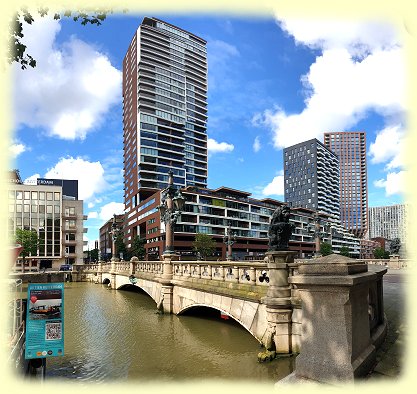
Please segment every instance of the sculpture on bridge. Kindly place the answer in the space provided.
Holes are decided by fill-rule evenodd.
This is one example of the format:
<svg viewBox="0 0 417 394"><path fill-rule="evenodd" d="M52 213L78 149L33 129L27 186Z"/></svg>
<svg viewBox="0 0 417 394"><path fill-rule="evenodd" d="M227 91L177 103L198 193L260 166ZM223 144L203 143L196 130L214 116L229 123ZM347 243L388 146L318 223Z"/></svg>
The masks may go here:
<svg viewBox="0 0 417 394"><path fill-rule="evenodd" d="M294 224L289 223L290 212L290 208L286 205L277 208L272 215L269 227L268 234L269 240L268 251L279 251L288 250L288 243L293 231L295 228Z"/></svg>

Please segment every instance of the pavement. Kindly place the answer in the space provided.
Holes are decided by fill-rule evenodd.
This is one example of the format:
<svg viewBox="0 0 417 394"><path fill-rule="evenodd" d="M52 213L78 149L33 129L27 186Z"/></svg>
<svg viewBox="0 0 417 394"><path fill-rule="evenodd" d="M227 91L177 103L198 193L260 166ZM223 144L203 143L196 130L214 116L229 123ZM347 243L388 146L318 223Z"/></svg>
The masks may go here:
<svg viewBox="0 0 417 394"><path fill-rule="evenodd" d="M406 319L407 306L406 303L406 282L409 277L407 269L389 269L384 276L383 286L384 300L384 309L388 323L388 327L386 339L378 350L376 356L377 363L372 372L368 375L367 379L372 381L387 378L399 378L404 370L404 365L405 359L404 352L406 349L406 338L408 330L408 325Z"/></svg>

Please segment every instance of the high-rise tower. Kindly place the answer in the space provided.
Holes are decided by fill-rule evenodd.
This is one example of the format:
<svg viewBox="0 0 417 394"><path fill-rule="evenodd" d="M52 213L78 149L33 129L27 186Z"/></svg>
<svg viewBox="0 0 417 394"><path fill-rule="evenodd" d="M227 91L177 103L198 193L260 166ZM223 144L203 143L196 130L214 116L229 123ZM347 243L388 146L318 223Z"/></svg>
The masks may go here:
<svg viewBox="0 0 417 394"><path fill-rule="evenodd" d="M134 36L123 62L123 103L124 147L124 191L125 211L129 220L133 220L136 213L135 208L139 203L150 196L157 190L167 186L169 169L174 172L174 184L181 187L191 185L207 187L207 136L206 132L207 112L207 62L206 41L193 34L158 19L145 17Z"/></svg>
<svg viewBox="0 0 417 394"><path fill-rule="evenodd" d="M284 162L284 194L285 200L290 206L308 208L317 211L326 213L336 220L338 220L340 215L339 200L339 161L337 156L316 139L313 139L285 148L283 152Z"/></svg>
<svg viewBox="0 0 417 394"><path fill-rule="evenodd" d="M340 167L340 220L342 225L357 236L362 237L366 234L367 230L368 197L367 192L367 176L366 153L366 136L365 132L328 132L324 134L324 145L332 151L339 157Z"/></svg>

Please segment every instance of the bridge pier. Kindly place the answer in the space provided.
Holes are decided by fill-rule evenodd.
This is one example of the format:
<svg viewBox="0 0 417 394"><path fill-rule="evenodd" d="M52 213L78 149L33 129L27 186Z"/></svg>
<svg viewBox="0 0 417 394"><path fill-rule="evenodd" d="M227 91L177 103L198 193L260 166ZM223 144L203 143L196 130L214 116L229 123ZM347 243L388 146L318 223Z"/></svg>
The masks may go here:
<svg viewBox="0 0 417 394"><path fill-rule="evenodd" d="M173 261L177 261L180 257L174 252L167 251L163 253L162 258L163 258L162 267L162 272L161 276L158 280L162 285L161 289L162 311L165 313L173 313L173 286L171 282L173 278Z"/></svg>
<svg viewBox="0 0 417 394"><path fill-rule="evenodd" d="M274 350L278 353L284 354L288 354L292 353L292 313L291 288L288 282L289 272L289 264L294 263L294 258L297 252L289 251L271 251L266 253L265 262L266 260L269 273L269 285L266 297L261 300L266 305L267 319L267 333L263 342L267 350Z"/></svg>

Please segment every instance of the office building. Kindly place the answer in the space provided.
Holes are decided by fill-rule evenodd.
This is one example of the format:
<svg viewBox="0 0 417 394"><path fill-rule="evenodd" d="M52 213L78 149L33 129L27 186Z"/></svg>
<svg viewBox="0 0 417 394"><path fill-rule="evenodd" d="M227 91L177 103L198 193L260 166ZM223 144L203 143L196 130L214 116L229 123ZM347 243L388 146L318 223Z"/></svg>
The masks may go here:
<svg viewBox="0 0 417 394"><path fill-rule="evenodd" d="M368 200L367 177L366 152L366 136L365 132L328 132L324 134L324 145L338 156L340 169L340 221L343 226L357 236L361 238L367 233L367 218Z"/></svg>
<svg viewBox="0 0 417 394"><path fill-rule="evenodd" d="M24 229L32 229L36 231L40 240L37 254L28 258L28 269L49 268L58 268L62 264L83 264L83 246L87 244L83 240L83 235L88 229L83 227L83 221L88 218L83 213L83 201L78 199L78 181L74 180L50 179L38 178L34 184L23 184L17 171L13 171L8 189L9 221L9 239L13 239L17 228Z"/></svg>
<svg viewBox="0 0 417 394"><path fill-rule="evenodd" d="M113 241L111 233L113 221L113 218L110 218L105 224L100 227L99 232L99 240L98 244L99 254L99 258L104 261L110 260L112 256L112 243ZM123 229L124 219L124 215L123 214L119 215L115 215L115 220L117 225L119 229Z"/></svg>
<svg viewBox="0 0 417 394"><path fill-rule="evenodd" d="M123 93L124 159L124 191L125 211L131 222L136 207L155 192L167 186L168 172L171 168L174 174L174 184L180 187L191 185L207 187L207 136L206 132L207 114L207 58L206 41L187 31L155 18L145 17L132 39L123 62Z"/></svg>
<svg viewBox="0 0 417 394"><path fill-rule="evenodd" d="M223 240L230 224L232 233L237 238L233 246L233 258L241 260L250 259L263 259L264 255L268 248L268 230L271 217L276 208L285 204L284 202L268 198L260 200L251 197L250 193L225 187L214 189L188 187L180 190L186 201L184 211L180 216L175 227L174 243L175 251L180 254L182 260L196 259L196 254L193 248L193 242L197 233L209 234L216 243L216 250L213 259L226 259L227 247ZM165 226L160 219L160 213L156 208L160 203L161 193L157 192L138 206L139 218L135 223L136 228L135 233L145 240L146 260L159 260L164 249L165 241ZM316 212L310 209L301 207L291 208L290 221L296 226L289 242L289 249L298 252L297 257L304 258L312 257L315 251L315 240L314 236L315 226L314 217ZM359 240L338 224L328 214L318 213L321 220L320 231L323 235L322 242L327 242L331 244L334 252L338 254L343 246L348 247L352 257L359 257ZM127 242L131 242L132 238L129 234Z"/></svg>
<svg viewBox="0 0 417 394"><path fill-rule="evenodd" d="M284 200L292 207L302 207L327 214L333 219L338 220L340 216L339 193L339 160L337 156L316 139L312 139L307 141L288 147L283 150L284 171Z"/></svg>
<svg viewBox="0 0 417 394"><path fill-rule="evenodd" d="M408 214L409 206L405 204L396 204L396 205L377 207L371 207L368 209L369 219L369 239L382 238L388 240L392 240L399 237L401 243L400 255L405 256L406 252L406 245L408 237L408 231L410 224L409 222L410 218ZM387 250L389 243L385 247Z"/></svg>

